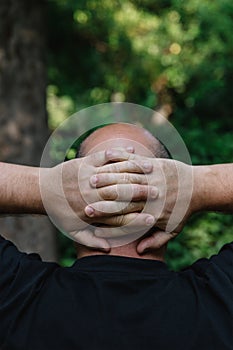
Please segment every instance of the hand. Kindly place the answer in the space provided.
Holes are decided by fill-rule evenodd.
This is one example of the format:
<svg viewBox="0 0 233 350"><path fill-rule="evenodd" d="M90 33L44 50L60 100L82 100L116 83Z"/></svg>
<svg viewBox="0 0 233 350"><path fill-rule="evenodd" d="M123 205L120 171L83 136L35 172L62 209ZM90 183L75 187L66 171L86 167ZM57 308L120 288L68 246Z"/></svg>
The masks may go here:
<svg viewBox="0 0 233 350"><path fill-rule="evenodd" d="M148 248L148 245L154 244L154 248L159 247L167 242L178 234L182 229L189 216L195 211L195 203L192 190L193 186L193 167L178 161L163 159L148 158L142 157L132 154L128 154L128 161L150 161L153 165L153 170L147 174L137 174L130 169L130 165L125 161L119 164L122 169L122 173L110 173L113 169L114 164L105 165L102 169L103 173L98 173L98 175L91 179L91 183L94 181L96 187L101 188L105 186L115 185L118 183L148 185L159 188L159 194L157 198L152 201L145 202L145 198L139 195L137 198L138 202L126 203L120 203L123 209L120 211L121 215L127 213L140 211L144 208L145 211L153 215L155 219L155 226L161 230L150 237L144 239L138 246L138 251L142 252L144 248ZM103 201L91 204L92 211L92 215L98 217L108 215L107 212L119 212L119 202L111 202L107 203ZM108 230L108 234L114 236L119 235L119 231L114 228ZM115 160L121 160L121 156L116 149L114 152ZM98 231L98 236L104 235L102 231ZM85 208L86 212L90 207Z"/></svg>
<svg viewBox="0 0 233 350"><path fill-rule="evenodd" d="M98 223L105 224L105 217L98 218L87 216L84 210L87 204L103 200L115 200L117 196L119 200L124 200L137 199L139 192L142 197L146 198L148 194L148 190L147 186L136 185L128 192L124 190L125 184L117 186L110 186L97 190L90 184L90 180L96 173L101 172L106 163L113 161L112 153L107 151L105 152L99 152L83 158L63 163L51 169L40 169L40 188L44 206L46 211L54 223L72 238L82 244L97 247L108 247L107 241L95 237L93 230L88 236L81 232L87 228L89 224ZM144 161L136 164L133 162L129 162L132 170L139 173L146 173L152 170L152 165L148 164L144 168ZM117 150L121 157L121 162L124 163L124 159L128 158L128 152ZM111 226L119 225L119 218L111 218ZM149 215L147 214L140 214L140 219L144 224ZM114 172L121 171L120 162L114 165ZM116 189L120 190L117 193Z"/></svg>

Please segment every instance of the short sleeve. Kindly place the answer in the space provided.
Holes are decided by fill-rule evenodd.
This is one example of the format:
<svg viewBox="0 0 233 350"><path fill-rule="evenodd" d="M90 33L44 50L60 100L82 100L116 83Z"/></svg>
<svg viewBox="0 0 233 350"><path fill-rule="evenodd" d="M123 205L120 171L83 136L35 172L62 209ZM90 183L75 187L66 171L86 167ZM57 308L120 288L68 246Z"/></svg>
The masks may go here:
<svg viewBox="0 0 233 350"><path fill-rule="evenodd" d="M213 298L215 305L218 301L223 308L224 304L232 318L233 316L233 305L232 301L233 293L233 243L229 243L222 247L218 254L214 255L208 259L201 259L199 260L191 266L197 277L201 278L204 282L206 290L209 292L210 299Z"/></svg>
<svg viewBox="0 0 233 350"><path fill-rule="evenodd" d="M233 283L233 242L223 246L220 250L218 254L212 256L208 259L205 258L197 260L191 267L198 275L208 275L215 272L223 275L227 278Z"/></svg>
<svg viewBox="0 0 233 350"><path fill-rule="evenodd" d="M27 306L39 291L47 279L59 265L55 263L50 263L42 262L40 256L36 254L28 254L20 252L18 250L13 243L0 236L0 325L1 323L0 332L0 349L4 339L7 335L7 333L15 319L19 316L25 306Z"/></svg>
<svg viewBox="0 0 233 350"><path fill-rule="evenodd" d="M213 255L210 259L210 261L211 265L215 266L230 279L231 283L233 283L233 242L223 246L223 247L217 255Z"/></svg>

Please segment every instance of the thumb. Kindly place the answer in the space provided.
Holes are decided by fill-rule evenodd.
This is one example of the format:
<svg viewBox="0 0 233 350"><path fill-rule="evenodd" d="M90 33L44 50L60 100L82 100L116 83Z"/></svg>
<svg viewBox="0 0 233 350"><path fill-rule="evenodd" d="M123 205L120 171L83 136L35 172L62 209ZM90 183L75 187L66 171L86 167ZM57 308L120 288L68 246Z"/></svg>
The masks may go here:
<svg viewBox="0 0 233 350"><path fill-rule="evenodd" d="M155 232L148 237L145 238L139 242L137 246L137 250L138 254L143 254L150 250L155 250L159 249L166 244L173 238L179 234L174 232L171 233L162 231L158 231L156 232Z"/></svg>

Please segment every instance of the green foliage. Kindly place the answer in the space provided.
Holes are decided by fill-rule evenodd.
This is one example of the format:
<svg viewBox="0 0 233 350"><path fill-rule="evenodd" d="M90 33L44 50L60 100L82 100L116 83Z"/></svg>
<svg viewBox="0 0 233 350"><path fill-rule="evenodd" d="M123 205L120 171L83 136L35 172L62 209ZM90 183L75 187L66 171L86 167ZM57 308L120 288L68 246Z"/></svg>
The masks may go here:
<svg viewBox="0 0 233 350"><path fill-rule="evenodd" d="M181 134L189 149L194 164L207 164L233 162L232 121L232 97L233 49L232 42L233 4L232 0L121 0L84 0L80 1L62 0L48 1L49 36L48 67L49 78L48 93L48 107L50 118L50 127L54 128L63 120L73 112L94 104L112 101L124 101L137 103L152 108L162 108ZM231 239L233 221L232 216L208 214L192 218L182 234L169 246L168 259L170 266L174 268L180 268L202 256L207 256L216 252L220 246ZM69 258L69 253L63 246L62 255Z"/></svg>
<svg viewBox="0 0 233 350"><path fill-rule="evenodd" d="M232 227L233 221L231 216L227 216L223 217L222 215L215 213L210 213L206 214L198 215L190 220L189 224L184 229L181 235L169 244L167 256L170 267L176 270L184 267L190 264L200 258L208 257L218 252L225 243L232 241Z"/></svg>

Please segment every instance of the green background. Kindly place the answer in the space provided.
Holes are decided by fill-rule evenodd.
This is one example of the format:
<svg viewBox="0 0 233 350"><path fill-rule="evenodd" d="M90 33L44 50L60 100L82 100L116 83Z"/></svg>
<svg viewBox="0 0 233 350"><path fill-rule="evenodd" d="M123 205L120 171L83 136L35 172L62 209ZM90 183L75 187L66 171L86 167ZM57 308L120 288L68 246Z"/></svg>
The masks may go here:
<svg viewBox="0 0 233 350"><path fill-rule="evenodd" d="M81 0L77 1L55 0L49 1L48 16L48 72L47 105L49 116L49 126L52 131L65 119L73 113L86 107L105 102L130 102L162 111L176 128L184 140L190 152L193 164L209 164L233 162L232 121L233 103L232 77L233 69L233 4L232 0L134 0ZM233 217L215 213L206 213L192 217L180 235L170 244L167 256L168 265L174 269L179 269L193 262L198 258L210 256L218 251L223 244L232 240ZM59 238L61 263L65 265L71 264L75 256L72 242L60 234Z"/></svg>

